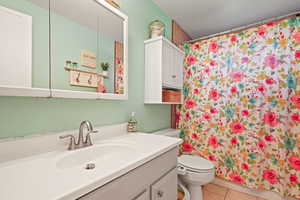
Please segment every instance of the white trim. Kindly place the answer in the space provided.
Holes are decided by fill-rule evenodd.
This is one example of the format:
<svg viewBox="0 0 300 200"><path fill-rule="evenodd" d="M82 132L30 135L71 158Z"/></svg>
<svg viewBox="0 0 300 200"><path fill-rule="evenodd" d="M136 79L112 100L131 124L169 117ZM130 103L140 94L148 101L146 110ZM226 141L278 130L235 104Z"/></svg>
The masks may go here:
<svg viewBox="0 0 300 200"><path fill-rule="evenodd" d="M105 8L112 12L124 20L125 20L129 17L126 15L118 9L114 7L105 0L94 0L97 2Z"/></svg>
<svg viewBox="0 0 300 200"><path fill-rule="evenodd" d="M235 190L240 192L249 194L250 195L260 197L269 200L295 200L297 199L290 198L286 198L282 197L279 193L274 192L265 190L261 190L251 189L241 185L228 181L219 178L215 178L213 182L212 183L220 186L225 187L229 189Z"/></svg>
<svg viewBox="0 0 300 200"><path fill-rule="evenodd" d="M51 89L51 97L56 98L65 98L86 99L97 99L97 93L95 92L85 92L79 91L65 90L55 89Z"/></svg>
<svg viewBox="0 0 300 200"><path fill-rule="evenodd" d="M0 96L19 96L42 97L50 97L50 90L46 88L32 88L20 87L16 87L0 85Z"/></svg>
<svg viewBox="0 0 300 200"><path fill-rule="evenodd" d="M125 95L122 95L110 93L102 93L90 92L76 91L68 90L52 89L51 92L51 97L54 98L61 98L80 99L95 99L102 100L100 99L113 100L126 100L129 98Z"/></svg>
<svg viewBox="0 0 300 200"><path fill-rule="evenodd" d="M124 94L120 94L106 93L97 93L97 99L112 100L128 100L128 95Z"/></svg>
<svg viewBox="0 0 300 200"><path fill-rule="evenodd" d="M128 40L129 36L128 31L128 18L125 14L124 16L123 27L123 48L124 52L123 58L124 72L124 94L120 96L120 98L124 98L124 100L128 100L128 92L129 94L128 85L128 59L129 61L128 52Z"/></svg>
<svg viewBox="0 0 300 200"><path fill-rule="evenodd" d="M184 103L180 102L152 102L148 101L150 102L146 101L145 100L144 104L158 104L162 105L160 104L171 105L181 105Z"/></svg>
<svg viewBox="0 0 300 200"><path fill-rule="evenodd" d="M173 47L174 48L180 52L184 54L185 54L185 52L179 48L173 43L164 37L162 36L157 36L159 37L152 38L144 41L144 44L146 44L158 41L159 40L163 40Z"/></svg>

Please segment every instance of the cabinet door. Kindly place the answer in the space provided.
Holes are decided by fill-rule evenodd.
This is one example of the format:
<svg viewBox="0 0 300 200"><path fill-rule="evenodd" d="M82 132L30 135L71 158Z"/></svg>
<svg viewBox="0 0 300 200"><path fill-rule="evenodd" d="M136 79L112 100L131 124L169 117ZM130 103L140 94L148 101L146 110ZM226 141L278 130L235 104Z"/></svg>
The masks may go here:
<svg viewBox="0 0 300 200"><path fill-rule="evenodd" d="M166 175L164 176L154 184L151 187L151 200L173 200L177 199L177 172L176 168L174 169Z"/></svg>
<svg viewBox="0 0 300 200"><path fill-rule="evenodd" d="M176 49L174 49L174 62L173 69L174 75L172 76L174 84L174 87L178 88L176 89L181 89L183 86L183 54Z"/></svg>
<svg viewBox="0 0 300 200"><path fill-rule="evenodd" d="M149 190L145 190L139 194L134 198L131 200L150 200L150 195Z"/></svg>
<svg viewBox="0 0 300 200"><path fill-rule="evenodd" d="M164 87L172 87L174 83L174 81L172 77L173 75L173 67L174 63L173 56L173 49L168 43L164 42L163 43L163 49L162 66L162 83Z"/></svg>
<svg viewBox="0 0 300 200"><path fill-rule="evenodd" d="M164 41L163 46L163 56L162 61L163 59L162 66L162 70L163 74L162 78L163 86L168 88L172 88L181 89L182 87L183 67L183 57L184 55L175 47L171 45Z"/></svg>
<svg viewBox="0 0 300 200"><path fill-rule="evenodd" d="M32 65L31 67L32 59L32 50L32 17L15 11L11 9L0 7L0 22L1 32L0 43L2 47L0 50L0 85L3 85L19 87L32 87Z"/></svg>

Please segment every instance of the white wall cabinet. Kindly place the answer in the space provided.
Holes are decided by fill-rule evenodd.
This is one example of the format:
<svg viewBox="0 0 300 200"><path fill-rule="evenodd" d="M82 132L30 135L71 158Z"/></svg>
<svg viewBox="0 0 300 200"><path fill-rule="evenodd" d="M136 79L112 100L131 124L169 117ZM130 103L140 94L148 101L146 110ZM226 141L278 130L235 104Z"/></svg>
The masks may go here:
<svg viewBox="0 0 300 200"><path fill-rule="evenodd" d="M177 195L177 158L178 148L175 148L137 168L99 188L77 199L79 200L175 200Z"/></svg>
<svg viewBox="0 0 300 200"><path fill-rule="evenodd" d="M143 43L145 43L145 103L154 104L167 103L162 101L162 88L173 89L181 91L183 86L183 70L184 52L172 43L163 37L158 37L153 39L147 40Z"/></svg>

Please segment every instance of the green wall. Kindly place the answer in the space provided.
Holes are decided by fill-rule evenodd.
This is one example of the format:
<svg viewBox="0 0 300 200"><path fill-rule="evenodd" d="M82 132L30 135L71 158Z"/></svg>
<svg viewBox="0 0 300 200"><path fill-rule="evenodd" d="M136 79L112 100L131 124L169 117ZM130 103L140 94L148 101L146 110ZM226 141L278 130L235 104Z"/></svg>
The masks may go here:
<svg viewBox="0 0 300 200"><path fill-rule="evenodd" d="M169 39L171 35L171 19L167 16L150 0L122 0L122 11L128 15L129 20L129 101L88 100L57 99L51 98L10 97L0 97L0 138L28 135L53 131L59 131L78 128L81 121L86 119L91 120L94 125L105 125L126 122L131 111L136 111L139 124L139 130L148 132L169 127L170 123L170 105L144 105L144 46L143 42L148 36L148 24L155 19L161 19L166 25L166 35ZM45 25L45 30L39 30L47 33L47 28ZM44 75L41 79L45 80L48 77ZM44 55L49 52L40 52ZM43 62L47 63L46 57ZM17 5L19 1L14 1ZM37 46L42 44L33 44Z"/></svg>

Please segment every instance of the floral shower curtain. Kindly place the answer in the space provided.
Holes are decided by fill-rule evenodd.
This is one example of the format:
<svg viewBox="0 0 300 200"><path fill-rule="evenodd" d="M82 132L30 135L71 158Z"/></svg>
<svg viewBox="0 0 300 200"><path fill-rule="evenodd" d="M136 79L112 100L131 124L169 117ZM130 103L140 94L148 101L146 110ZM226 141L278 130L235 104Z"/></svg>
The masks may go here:
<svg viewBox="0 0 300 200"><path fill-rule="evenodd" d="M283 195L300 198L300 17L292 17L269 23L239 32L216 37L190 44L185 44L184 49L187 53L185 65L184 92L185 99L184 105L179 108L177 114L178 124L184 138L183 151L201 156L214 162L216 166L216 175L221 178L245 185L251 188L276 191Z"/></svg>

